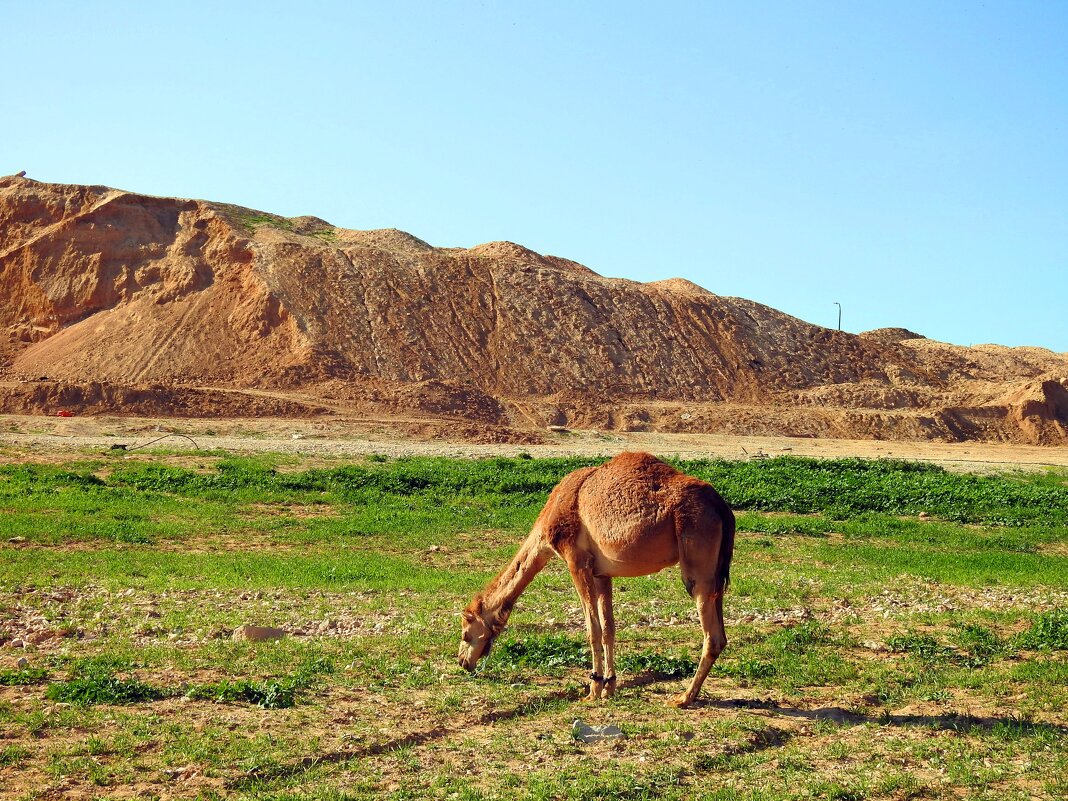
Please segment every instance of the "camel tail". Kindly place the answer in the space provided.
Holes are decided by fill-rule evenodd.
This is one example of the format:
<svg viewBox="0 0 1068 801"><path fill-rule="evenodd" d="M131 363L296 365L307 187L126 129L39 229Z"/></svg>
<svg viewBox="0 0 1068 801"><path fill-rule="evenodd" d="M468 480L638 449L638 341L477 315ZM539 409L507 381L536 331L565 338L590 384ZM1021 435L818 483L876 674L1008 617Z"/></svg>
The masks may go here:
<svg viewBox="0 0 1068 801"><path fill-rule="evenodd" d="M730 572L730 566L733 555L736 523L733 512L724 503L725 511L723 518L723 529L718 561L714 584L717 592L725 592L729 586Z"/></svg>

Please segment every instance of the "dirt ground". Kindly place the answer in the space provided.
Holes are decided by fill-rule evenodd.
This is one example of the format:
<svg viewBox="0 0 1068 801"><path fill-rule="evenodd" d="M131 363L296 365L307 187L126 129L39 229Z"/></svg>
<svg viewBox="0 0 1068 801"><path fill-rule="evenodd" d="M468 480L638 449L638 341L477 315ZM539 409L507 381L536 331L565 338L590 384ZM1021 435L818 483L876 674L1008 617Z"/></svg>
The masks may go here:
<svg viewBox="0 0 1068 801"><path fill-rule="evenodd" d="M36 453L116 447L221 450L239 453L274 452L329 459L343 459L368 455L477 457L512 456L524 453L537 457L569 456L610 456L629 449L685 458L753 459L786 455L828 458L847 457L908 459L934 462L956 470L981 472L1068 466L1068 447L967 442L959 443L829 439L638 432L546 431L543 444L477 443L458 441L444 421L411 418L227 419L180 419L101 416L64 418L0 414L0 445Z"/></svg>

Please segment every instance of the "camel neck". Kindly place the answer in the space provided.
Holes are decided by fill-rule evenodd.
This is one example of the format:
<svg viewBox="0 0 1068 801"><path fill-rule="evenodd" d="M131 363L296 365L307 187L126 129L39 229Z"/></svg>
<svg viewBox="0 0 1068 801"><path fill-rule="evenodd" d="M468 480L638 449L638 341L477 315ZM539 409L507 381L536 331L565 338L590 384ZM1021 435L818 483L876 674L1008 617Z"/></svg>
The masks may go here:
<svg viewBox="0 0 1068 801"><path fill-rule="evenodd" d="M514 557L495 579L484 589L483 596L485 607L494 614L497 620L502 623L506 620L515 601L522 593L530 582L544 567L552 555L552 549L546 544L539 528L535 528L522 544Z"/></svg>

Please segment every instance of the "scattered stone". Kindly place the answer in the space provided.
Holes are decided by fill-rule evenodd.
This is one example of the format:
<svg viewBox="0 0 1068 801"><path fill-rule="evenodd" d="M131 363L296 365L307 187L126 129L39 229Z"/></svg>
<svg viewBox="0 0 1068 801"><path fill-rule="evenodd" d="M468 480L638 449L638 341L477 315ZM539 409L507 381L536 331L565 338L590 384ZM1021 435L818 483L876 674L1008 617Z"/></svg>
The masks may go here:
<svg viewBox="0 0 1068 801"><path fill-rule="evenodd" d="M12 648L26 648L27 646L26 642L21 639L12 640L10 644Z"/></svg>
<svg viewBox="0 0 1068 801"><path fill-rule="evenodd" d="M166 769L162 771L165 777L172 781L184 781L196 777L199 773L195 766L191 765L188 765L176 768Z"/></svg>
<svg viewBox="0 0 1068 801"><path fill-rule="evenodd" d="M273 627L263 626L258 626L250 624L243 624L233 631L232 640L245 640L254 642L280 639L286 636L286 632L282 629Z"/></svg>
<svg viewBox="0 0 1068 801"><path fill-rule="evenodd" d="M626 736L619 727L613 724L609 724L604 726L591 726L578 719L573 722L572 729L572 734L574 738L586 743L590 743L623 738Z"/></svg>
<svg viewBox="0 0 1068 801"><path fill-rule="evenodd" d="M23 670L27 668L29 664L29 660L25 657L21 657L15 662L16 666L18 670Z"/></svg>
<svg viewBox="0 0 1068 801"><path fill-rule="evenodd" d="M556 433L566 433L570 430L566 426L560 425L550 425L546 427L548 431Z"/></svg>
<svg viewBox="0 0 1068 801"><path fill-rule="evenodd" d="M9 537L8 542L12 544L17 544L24 543L27 541L25 537L19 536Z"/></svg>

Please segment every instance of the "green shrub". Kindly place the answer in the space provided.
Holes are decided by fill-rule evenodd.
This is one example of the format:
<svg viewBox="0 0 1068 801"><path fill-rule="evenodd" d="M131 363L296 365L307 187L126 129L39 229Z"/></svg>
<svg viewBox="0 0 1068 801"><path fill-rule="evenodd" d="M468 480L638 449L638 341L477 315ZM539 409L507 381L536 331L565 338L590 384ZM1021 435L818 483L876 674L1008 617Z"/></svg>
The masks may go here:
<svg viewBox="0 0 1068 801"><path fill-rule="evenodd" d="M769 639L771 645L783 651L798 654L803 653L817 645L827 642L829 636L826 626L816 621L805 621L799 624L787 627L776 633Z"/></svg>
<svg viewBox="0 0 1068 801"><path fill-rule="evenodd" d="M1006 646L989 628L976 624L966 624L961 626L957 634L958 645L964 650L965 654L958 658L959 662L970 667L981 667L996 659L1004 653Z"/></svg>
<svg viewBox="0 0 1068 801"><path fill-rule="evenodd" d="M45 681L49 675L49 671L42 668L22 668L20 669L8 669L0 670L0 685L9 686L30 685L39 683Z"/></svg>
<svg viewBox="0 0 1068 801"><path fill-rule="evenodd" d="M267 680L260 682L244 680L231 681L225 680L219 682L210 684L195 685L186 692L186 696L192 699L207 700L218 702L233 702L237 701L251 703L266 709L290 708L296 704L296 693L301 685L297 680Z"/></svg>
<svg viewBox="0 0 1068 801"><path fill-rule="evenodd" d="M935 638L927 634L909 633L892 637L886 642L892 652L913 654L923 661L928 662L935 662L944 661L952 657L953 653L952 649L942 644Z"/></svg>
<svg viewBox="0 0 1068 801"><path fill-rule="evenodd" d="M521 640L509 640L497 645L492 655L493 662L499 665L509 667L530 667L542 669L549 668L586 667L590 666L590 652L587 643L579 638L562 635L545 635L525 637Z"/></svg>
<svg viewBox="0 0 1068 801"><path fill-rule="evenodd" d="M695 672L697 664L692 658L685 656L674 656L649 650L645 650L637 653L624 653L617 658L617 663L622 671L633 673L651 672L662 678L682 678L690 676Z"/></svg>
<svg viewBox="0 0 1068 801"><path fill-rule="evenodd" d="M110 704L119 705L158 700L166 697L169 693L135 679L127 680L112 677L93 676L89 678L73 679L69 681L50 684L46 692L46 697L51 700L82 706L101 704Z"/></svg>
<svg viewBox="0 0 1068 801"><path fill-rule="evenodd" d="M1016 642L1019 647L1036 650L1068 650L1068 609L1055 609L1037 617L1029 630L1018 637Z"/></svg>

